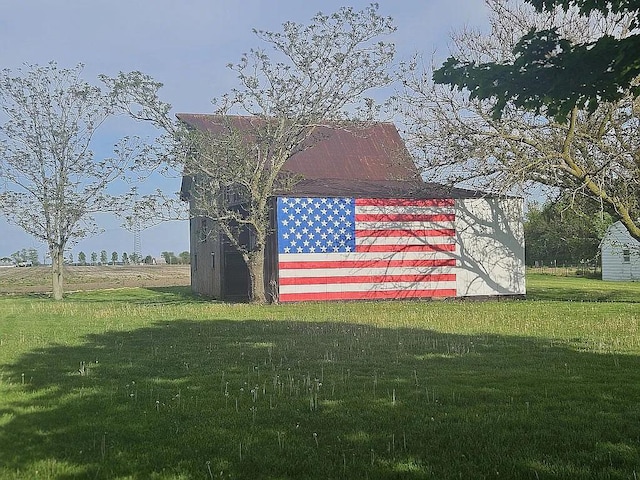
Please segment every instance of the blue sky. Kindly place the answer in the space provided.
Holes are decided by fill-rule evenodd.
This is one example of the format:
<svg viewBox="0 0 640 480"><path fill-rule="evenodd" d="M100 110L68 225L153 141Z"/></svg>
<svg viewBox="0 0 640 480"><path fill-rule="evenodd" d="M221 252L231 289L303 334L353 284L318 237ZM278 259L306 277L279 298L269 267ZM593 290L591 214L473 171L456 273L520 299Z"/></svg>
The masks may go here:
<svg viewBox="0 0 640 480"><path fill-rule="evenodd" d="M43 0L0 0L0 68L16 69L24 64L42 64L55 60L62 68L84 63L84 79L93 83L99 74L115 75L120 71L140 70L165 84L161 92L163 100L172 104L174 112L204 113L212 111L211 101L234 86L235 76L225 65L238 61L242 53L259 44L251 29L278 30L284 21L307 23L318 10L328 14L346 5L362 10L371 1L299 0ZM467 25L485 27L487 22L487 12L483 0L379 0L379 12L394 18L398 30L394 37L399 59L406 58L416 52L444 58L448 51L448 38L451 31ZM157 255L164 250L179 252L189 249L187 222L171 222L142 231L141 241L143 254ZM79 251L132 252L133 235L120 227L117 219L105 216L98 219L104 233L82 241L72 248L75 257ZM44 254L46 247L0 218L0 257L24 248L36 248ZM110 144L118 136L132 133L115 125L97 142ZM158 186L167 192L176 192L179 188L179 178L158 181Z"/></svg>

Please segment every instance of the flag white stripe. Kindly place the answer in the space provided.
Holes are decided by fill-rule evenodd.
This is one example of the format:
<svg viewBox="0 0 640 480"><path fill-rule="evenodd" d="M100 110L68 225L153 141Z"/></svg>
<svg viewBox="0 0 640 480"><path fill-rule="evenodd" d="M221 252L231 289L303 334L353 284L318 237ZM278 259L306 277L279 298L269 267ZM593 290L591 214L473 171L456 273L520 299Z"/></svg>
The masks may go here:
<svg viewBox="0 0 640 480"><path fill-rule="evenodd" d="M444 260L451 259L453 252L355 252L351 253L333 253L317 254L301 253L279 254L279 263L288 262L312 262L367 261L382 261L431 260Z"/></svg>
<svg viewBox="0 0 640 480"><path fill-rule="evenodd" d="M362 221L356 222L356 231L361 230L393 230L397 229L406 230L451 230L455 229L455 222L451 221L438 221L434 222L426 221L391 221L387 222L379 221L374 222Z"/></svg>
<svg viewBox="0 0 640 480"><path fill-rule="evenodd" d="M451 244L455 244L455 238L451 237L433 237L417 236L415 237L356 237L356 245L430 245Z"/></svg>
<svg viewBox="0 0 640 480"><path fill-rule="evenodd" d="M345 267L343 268L322 268L306 269L302 268L290 269L281 269L279 273L279 278L306 278L329 277L371 276L380 275L434 275L456 273L455 267L391 267L369 268L359 268Z"/></svg>
<svg viewBox="0 0 640 480"><path fill-rule="evenodd" d="M291 285L280 285L280 294L299 293L351 292L377 291L398 290L429 290L452 289L456 289L456 281L441 281L437 282L391 282L379 283L329 284Z"/></svg>
<svg viewBox="0 0 640 480"><path fill-rule="evenodd" d="M369 206L355 205L355 214L379 214L383 215L394 214L428 215L449 214L455 214L455 207L423 206Z"/></svg>

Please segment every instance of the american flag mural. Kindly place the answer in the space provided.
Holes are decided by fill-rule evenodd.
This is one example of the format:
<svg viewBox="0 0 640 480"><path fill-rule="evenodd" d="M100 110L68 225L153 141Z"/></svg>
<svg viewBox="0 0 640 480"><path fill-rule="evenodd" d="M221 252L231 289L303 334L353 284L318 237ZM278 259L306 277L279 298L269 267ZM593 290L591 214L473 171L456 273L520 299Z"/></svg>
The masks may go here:
<svg viewBox="0 0 640 480"><path fill-rule="evenodd" d="M295 301L443 297L453 297L457 294L455 269L458 250L455 238L455 203L453 199L393 199L282 197L277 199L277 221L279 296L281 302Z"/></svg>

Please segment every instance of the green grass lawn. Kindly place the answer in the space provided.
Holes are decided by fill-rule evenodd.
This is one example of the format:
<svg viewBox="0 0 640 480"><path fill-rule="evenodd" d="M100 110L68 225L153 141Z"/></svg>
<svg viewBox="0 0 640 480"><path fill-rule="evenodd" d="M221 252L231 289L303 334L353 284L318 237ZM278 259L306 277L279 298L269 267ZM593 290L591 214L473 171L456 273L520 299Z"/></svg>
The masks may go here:
<svg viewBox="0 0 640 480"><path fill-rule="evenodd" d="M640 477L640 284L618 284L586 279L531 275L528 300L338 303L261 306L205 302L192 298L185 289L128 289L73 294L60 304L40 296L0 296L0 478L183 479L256 478L264 479L489 478L561 479L636 479Z"/></svg>

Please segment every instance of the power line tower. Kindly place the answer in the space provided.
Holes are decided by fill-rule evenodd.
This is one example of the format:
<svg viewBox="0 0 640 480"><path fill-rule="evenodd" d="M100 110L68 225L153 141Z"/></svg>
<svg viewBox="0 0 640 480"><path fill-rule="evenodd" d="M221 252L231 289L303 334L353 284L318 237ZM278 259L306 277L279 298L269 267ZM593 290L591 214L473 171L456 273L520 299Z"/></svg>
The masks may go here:
<svg viewBox="0 0 640 480"><path fill-rule="evenodd" d="M141 253L141 231L142 229L139 208L138 195L137 190L135 193L133 207L130 215L125 217L125 228L133 234L133 249L132 256L135 262L139 262L142 260Z"/></svg>
<svg viewBox="0 0 640 480"><path fill-rule="evenodd" d="M140 222L137 217L133 219L133 224L132 226L134 239L133 242L133 253L137 262L139 262L142 260L141 241L141 229Z"/></svg>

